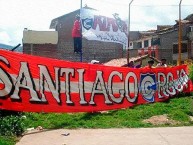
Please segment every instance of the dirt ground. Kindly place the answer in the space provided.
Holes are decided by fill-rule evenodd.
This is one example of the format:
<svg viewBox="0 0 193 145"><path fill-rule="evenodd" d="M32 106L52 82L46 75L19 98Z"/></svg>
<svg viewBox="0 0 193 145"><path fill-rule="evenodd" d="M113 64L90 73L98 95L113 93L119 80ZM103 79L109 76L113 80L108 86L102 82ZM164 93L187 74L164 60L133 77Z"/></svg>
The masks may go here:
<svg viewBox="0 0 193 145"><path fill-rule="evenodd" d="M181 123L179 122L168 118L168 117L165 113L164 115L152 116L151 118L143 120L143 122L148 123L155 125L176 125Z"/></svg>

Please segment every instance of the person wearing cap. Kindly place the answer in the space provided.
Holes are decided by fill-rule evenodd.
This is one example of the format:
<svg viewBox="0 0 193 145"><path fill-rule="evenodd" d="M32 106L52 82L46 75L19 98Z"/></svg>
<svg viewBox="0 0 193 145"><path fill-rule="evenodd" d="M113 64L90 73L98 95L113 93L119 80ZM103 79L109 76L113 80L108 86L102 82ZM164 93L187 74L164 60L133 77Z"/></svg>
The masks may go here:
<svg viewBox="0 0 193 145"><path fill-rule="evenodd" d="M149 60L148 63L148 65L143 68L155 68L153 67L154 61L155 60Z"/></svg>
<svg viewBox="0 0 193 145"><path fill-rule="evenodd" d="M160 63L158 63L156 67L167 67L166 60L165 58L162 58Z"/></svg>
<svg viewBox="0 0 193 145"><path fill-rule="evenodd" d="M74 53L81 53L82 51L82 40L81 27L80 16L78 15L76 15L76 19L73 26L72 31L72 36L74 43Z"/></svg>

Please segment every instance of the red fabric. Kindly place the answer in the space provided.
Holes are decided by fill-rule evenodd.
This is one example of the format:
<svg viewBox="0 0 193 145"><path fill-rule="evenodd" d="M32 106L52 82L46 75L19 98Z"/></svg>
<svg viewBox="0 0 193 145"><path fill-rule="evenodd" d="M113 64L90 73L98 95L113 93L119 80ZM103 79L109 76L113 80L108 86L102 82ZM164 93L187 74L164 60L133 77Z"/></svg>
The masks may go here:
<svg viewBox="0 0 193 145"><path fill-rule="evenodd" d="M81 37L81 25L80 20L75 20L72 31L72 35L73 39L75 37Z"/></svg>
<svg viewBox="0 0 193 145"><path fill-rule="evenodd" d="M125 67L111 67L98 64L92 64L66 61L40 57L17 53L9 51L0 50L0 109L33 112L90 112L126 108L142 104L164 101L183 91L190 92L192 89L191 83L187 78L187 66L185 65L173 67L163 68L146 69L142 68L136 69Z"/></svg>

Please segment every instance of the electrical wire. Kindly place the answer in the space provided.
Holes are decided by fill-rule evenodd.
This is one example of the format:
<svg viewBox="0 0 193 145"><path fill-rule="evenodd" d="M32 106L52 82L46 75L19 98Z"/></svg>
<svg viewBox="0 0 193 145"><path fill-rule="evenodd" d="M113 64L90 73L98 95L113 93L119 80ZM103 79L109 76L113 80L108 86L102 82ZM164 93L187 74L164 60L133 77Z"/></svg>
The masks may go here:
<svg viewBox="0 0 193 145"><path fill-rule="evenodd" d="M166 5L156 5L154 4L150 5L152 4L148 5L150 4L146 5L134 4L131 6L140 7L179 7L179 5L174 4ZM105 3L109 5L116 5L117 6L118 5L126 7L128 7L129 3L119 3L106 0L107 1L103 0L104 1L100 0L95 0L100 3ZM184 7L193 7L193 4L191 4L189 5L185 4L180 6Z"/></svg>

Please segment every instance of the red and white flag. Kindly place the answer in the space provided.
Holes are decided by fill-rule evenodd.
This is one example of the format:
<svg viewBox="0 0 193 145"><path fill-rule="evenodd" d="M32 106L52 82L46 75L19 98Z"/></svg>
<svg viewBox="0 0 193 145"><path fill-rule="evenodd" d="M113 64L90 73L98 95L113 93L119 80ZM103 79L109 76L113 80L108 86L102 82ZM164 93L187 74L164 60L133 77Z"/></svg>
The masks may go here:
<svg viewBox="0 0 193 145"><path fill-rule="evenodd" d="M190 82L188 78L186 65L164 68L143 69L143 68L136 69L124 67L112 67L99 64L93 64L73 62L28 55L4 50L0 50L0 109L33 112L89 112L127 108L137 105L155 102L164 101L177 94L184 91L190 92Z"/></svg>

